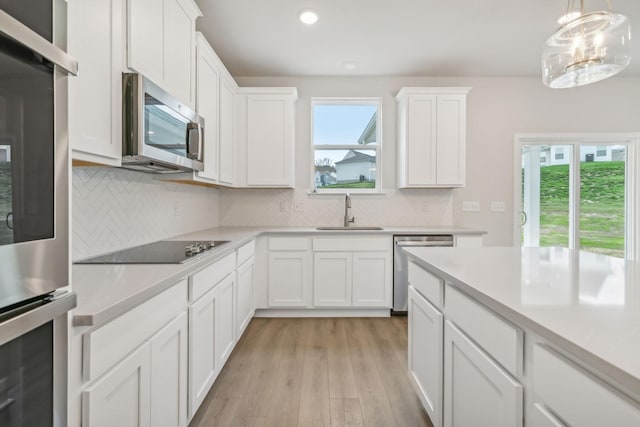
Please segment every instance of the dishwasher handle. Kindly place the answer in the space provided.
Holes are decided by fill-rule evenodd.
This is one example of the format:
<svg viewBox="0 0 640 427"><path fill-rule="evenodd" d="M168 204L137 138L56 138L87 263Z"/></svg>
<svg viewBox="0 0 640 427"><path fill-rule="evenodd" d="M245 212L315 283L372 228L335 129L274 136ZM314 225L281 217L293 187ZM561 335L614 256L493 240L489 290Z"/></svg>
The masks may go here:
<svg viewBox="0 0 640 427"><path fill-rule="evenodd" d="M453 240L446 241L440 240L433 240L431 241L397 241L396 244L399 247L453 247Z"/></svg>

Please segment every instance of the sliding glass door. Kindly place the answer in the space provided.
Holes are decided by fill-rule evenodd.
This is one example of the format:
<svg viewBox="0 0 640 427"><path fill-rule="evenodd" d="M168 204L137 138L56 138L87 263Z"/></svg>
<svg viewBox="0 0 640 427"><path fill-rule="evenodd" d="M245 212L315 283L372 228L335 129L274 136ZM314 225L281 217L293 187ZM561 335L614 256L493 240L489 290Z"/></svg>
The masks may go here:
<svg viewBox="0 0 640 427"><path fill-rule="evenodd" d="M520 205L520 241L523 246L558 246L572 248L624 258L626 254L628 232L630 181L630 143L626 141L600 141L560 138L556 141L549 138L523 138L519 139L520 167L519 199Z"/></svg>

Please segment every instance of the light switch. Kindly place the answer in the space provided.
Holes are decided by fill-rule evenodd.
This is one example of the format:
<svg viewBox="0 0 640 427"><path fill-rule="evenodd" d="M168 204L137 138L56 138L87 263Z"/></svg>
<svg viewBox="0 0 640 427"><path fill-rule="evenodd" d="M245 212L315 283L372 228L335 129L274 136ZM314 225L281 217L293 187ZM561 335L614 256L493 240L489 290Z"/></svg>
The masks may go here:
<svg viewBox="0 0 640 427"><path fill-rule="evenodd" d="M505 202L502 202L494 201L492 202L491 203L491 212L504 212L505 210Z"/></svg>
<svg viewBox="0 0 640 427"><path fill-rule="evenodd" d="M294 211L297 212L304 212L304 203L302 202L295 202L294 205Z"/></svg>
<svg viewBox="0 0 640 427"><path fill-rule="evenodd" d="M480 202L474 201L466 201L462 203L462 210L465 212L479 212L480 210Z"/></svg>

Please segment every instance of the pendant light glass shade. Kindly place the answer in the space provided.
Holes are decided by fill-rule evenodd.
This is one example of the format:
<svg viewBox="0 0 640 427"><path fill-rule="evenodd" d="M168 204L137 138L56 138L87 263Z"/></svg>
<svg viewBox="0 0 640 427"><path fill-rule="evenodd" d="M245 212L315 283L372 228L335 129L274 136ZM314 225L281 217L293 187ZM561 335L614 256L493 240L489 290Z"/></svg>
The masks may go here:
<svg viewBox="0 0 640 427"><path fill-rule="evenodd" d="M544 84L552 88L566 88L579 86L603 80L620 72L629 64L631 59L630 48L630 24L628 19L623 15L602 11L598 11L582 15L568 22L558 29L546 42L542 57L542 75Z"/></svg>

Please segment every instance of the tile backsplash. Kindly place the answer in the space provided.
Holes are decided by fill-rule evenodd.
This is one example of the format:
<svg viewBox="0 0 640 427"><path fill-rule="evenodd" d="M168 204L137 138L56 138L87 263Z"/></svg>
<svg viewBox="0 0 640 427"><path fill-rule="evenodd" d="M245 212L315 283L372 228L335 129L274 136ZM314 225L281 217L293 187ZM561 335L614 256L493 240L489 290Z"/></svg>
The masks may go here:
<svg viewBox="0 0 640 427"><path fill-rule="evenodd" d="M342 226L344 215L344 194L324 195L309 195L305 190L275 189L220 189L220 226ZM352 206L349 214L355 217L355 226L400 226L453 225L453 192L449 189L407 190L385 189L384 194L374 195L351 194Z"/></svg>
<svg viewBox="0 0 640 427"><path fill-rule="evenodd" d="M72 259L76 260L120 249L150 242L218 225L219 221L219 190L205 187L171 183L155 179L153 175L114 168L100 167L73 167L72 179Z"/></svg>

